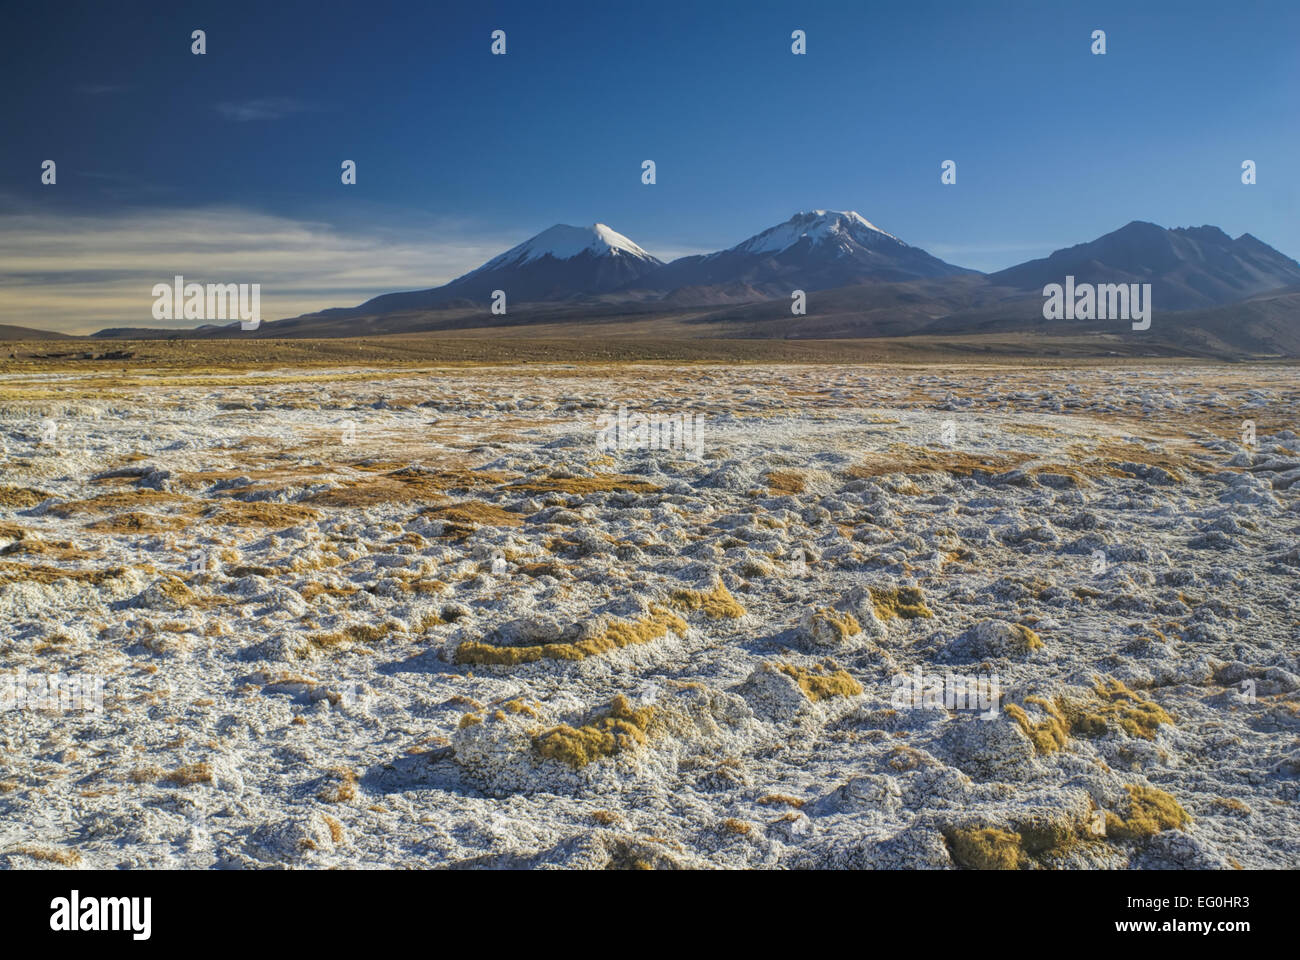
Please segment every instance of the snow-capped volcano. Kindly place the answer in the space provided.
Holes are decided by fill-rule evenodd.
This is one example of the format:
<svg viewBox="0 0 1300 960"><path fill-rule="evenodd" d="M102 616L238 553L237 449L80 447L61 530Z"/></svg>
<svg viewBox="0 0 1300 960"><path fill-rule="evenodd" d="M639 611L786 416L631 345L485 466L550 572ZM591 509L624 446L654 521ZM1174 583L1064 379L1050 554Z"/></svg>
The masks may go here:
<svg viewBox="0 0 1300 960"><path fill-rule="evenodd" d="M853 211L812 210L795 214L788 221L765 230L728 249L707 255L686 257L669 264L648 279L654 289L667 292L708 287L755 291L773 295L793 289L815 290L874 281L902 281L949 276L971 272L946 263L888 233Z"/></svg>
<svg viewBox="0 0 1300 960"><path fill-rule="evenodd" d="M491 270L508 264L519 265L547 257L559 260L567 260L585 253L598 257L624 255L656 264L660 262L631 240L604 224L596 223L589 227L579 227L557 224L489 261L478 270Z"/></svg>
<svg viewBox="0 0 1300 960"><path fill-rule="evenodd" d="M497 289L506 293L507 304L556 300L602 293L635 284L639 279L660 269L664 264L628 238L600 222L584 228L559 223L499 255L474 270L440 287L419 291L390 294L377 297L350 311L358 315L432 309L461 301L486 305Z"/></svg>
<svg viewBox="0 0 1300 960"><path fill-rule="evenodd" d="M875 245L883 241L905 246L898 238L878 228L855 211L844 212L821 210L797 213L788 221L764 231L735 246L731 250L754 254L777 254L806 239L815 246L829 243L844 253L850 252L853 245Z"/></svg>

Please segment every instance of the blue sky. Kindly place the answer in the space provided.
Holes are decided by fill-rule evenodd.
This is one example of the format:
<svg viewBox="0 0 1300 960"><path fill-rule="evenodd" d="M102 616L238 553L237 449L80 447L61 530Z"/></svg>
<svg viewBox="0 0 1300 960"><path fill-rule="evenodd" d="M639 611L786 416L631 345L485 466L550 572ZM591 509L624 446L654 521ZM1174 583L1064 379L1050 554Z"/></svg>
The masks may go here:
<svg viewBox="0 0 1300 960"><path fill-rule="evenodd" d="M266 317L358 302L374 293L441 283L552 224L605 222L663 259L732 245L804 208L855 209L881 227L956 264L991 271L1103 234L1137 218L1172 226L1217 224L1234 236L1247 232L1300 258L1300 4L1293 2L1034 2L607 3L66 3L9 10L0 49L4 128L0 146L0 321L76 331L150 319L148 287L178 271L198 280L262 280ZM1092 30L1107 31L1107 55L1090 54ZM507 55L490 55L490 33L507 32ZM58 162L56 186L39 183L44 159ZM957 161L957 185L940 184L940 163ZM207 54L191 55L191 30L206 30ZM807 55L789 52L794 28L807 31ZM344 159L358 163L357 185L339 183ZM1239 182L1245 158L1259 166L1256 186ZM640 183L645 158L657 162L657 184Z"/></svg>

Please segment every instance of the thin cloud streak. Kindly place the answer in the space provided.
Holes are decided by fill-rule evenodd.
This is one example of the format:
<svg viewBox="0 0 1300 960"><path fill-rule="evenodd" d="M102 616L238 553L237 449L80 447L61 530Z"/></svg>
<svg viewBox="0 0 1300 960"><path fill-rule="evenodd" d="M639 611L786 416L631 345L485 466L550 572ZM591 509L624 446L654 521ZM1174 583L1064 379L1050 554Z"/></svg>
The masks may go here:
<svg viewBox="0 0 1300 960"><path fill-rule="evenodd" d="M326 225L236 209L195 209L140 212L119 216L0 215L0 322L66 333L88 333L115 326L190 327L194 322L164 323L152 318L152 286L181 275L193 283L261 283L263 318L276 319L333 307L354 305L378 294L437 286L464 273L518 242L518 238L477 232L462 223L434 223L419 231L351 233Z"/></svg>
<svg viewBox="0 0 1300 960"><path fill-rule="evenodd" d="M269 97L237 102L220 102L215 105L216 111L226 118L238 122L280 119L291 114L315 111L315 107L297 100L285 97Z"/></svg>
<svg viewBox="0 0 1300 960"><path fill-rule="evenodd" d="M131 84L80 84L75 89L79 93L91 96L101 96L122 93L132 89Z"/></svg>

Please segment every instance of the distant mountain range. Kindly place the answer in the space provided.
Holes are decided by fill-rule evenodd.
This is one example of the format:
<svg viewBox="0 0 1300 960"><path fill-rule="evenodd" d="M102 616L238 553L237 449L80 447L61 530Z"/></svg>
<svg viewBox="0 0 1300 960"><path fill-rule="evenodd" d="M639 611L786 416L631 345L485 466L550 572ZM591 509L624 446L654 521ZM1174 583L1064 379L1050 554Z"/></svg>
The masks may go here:
<svg viewBox="0 0 1300 960"><path fill-rule="evenodd" d="M141 328L103 330L96 337L225 336L301 337L373 335L670 315L707 335L804 338L894 336L922 333L951 335L1027 330L1049 333L1120 333L1129 325L1112 321L1044 321L1042 288L1073 275L1076 283L1150 283L1154 314L1175 317L1151 338L1201 351L1300 354L1300 264L1247 233L1234 239L1215 226L1168 229L1139 220L1094 240L988 275L949 264L877 227L856 212L804 211L727 249L665 263L607 225L554 226L441 287L378 296L362 304L264 324L256 333L235 333L231 327L210 325L182 333ZM790 316L790 294L797 288L810 294L807 316ZM490 315L489 304L495 290L506 292L507 316ZM1251 319L1234 327L1234 317Z"/></svg>
<svg viewBox="0 0 1300 960"><path fill-rule="evenodd" d="M1136 221L1093 241L1057 251L1046 258L1030 261L990 275L992 283L1023 289L1040 289L1048 283L1060 283L1065 275L1073 275L1079 283L1151 283L1153 302L1162 310L1184 310L1226 304L1272 290L1300 283L1300 264L1246 233L1234 240L1216 226L1166 229L1153 223Z"/></svg>
<svg viewBox="0 0 1300 960"><path fill-rule="evenodd" d="M441 287L379 296L356 307L322 311L318 317L362 317L486 304L497 289L506 293L509 304L591 299L662 300L678 303L743 302L789 295L792 289L819 290L872 280L886 282L961 275L973 272L946 263L881 230L856 213L819 210L799 214L724 251L663 263L622 234L599 222L586 228L557 224Z"/></svg>

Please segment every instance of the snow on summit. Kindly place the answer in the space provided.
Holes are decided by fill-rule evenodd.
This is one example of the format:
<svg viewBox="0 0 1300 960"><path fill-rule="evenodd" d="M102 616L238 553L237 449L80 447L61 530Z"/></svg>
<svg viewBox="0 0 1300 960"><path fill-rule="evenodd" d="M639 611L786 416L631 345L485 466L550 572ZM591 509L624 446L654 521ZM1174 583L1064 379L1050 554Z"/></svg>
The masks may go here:
<svg viewBox="0 0 1300 960"><path fill-rule="evenodd" d="M784 223L768 229L736 246L733 250L757 254L782 252L806 237L816 246L831 242L847 250L854 246L873 246L885 238L901 244L898 238L878 228L855 211L814 210L799 213Z"/></svg>
<svg viewBox="0 0 1300 960"><path fill-rule="evenodd" d="M489 261L483 269L510 264L523 264L549 256L557 260L569 260L586 252L596 256L609 256L627 255L652 263L660 262L628 238L604 224L596 223L588 227L579 227L557 224Z"/></svg>

